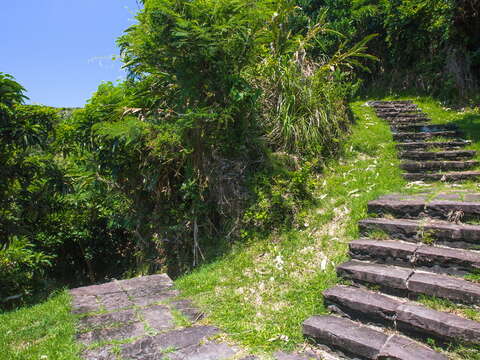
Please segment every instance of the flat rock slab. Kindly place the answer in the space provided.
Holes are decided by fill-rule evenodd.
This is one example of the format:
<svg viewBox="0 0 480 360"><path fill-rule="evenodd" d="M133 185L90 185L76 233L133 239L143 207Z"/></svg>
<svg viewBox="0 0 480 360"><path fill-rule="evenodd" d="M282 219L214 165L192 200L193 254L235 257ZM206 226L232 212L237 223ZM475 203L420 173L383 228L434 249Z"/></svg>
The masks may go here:
<svg viewBox="0 0 480 360"><path fill-rule="evenodd" d="M431 309L419 304L391 297L368 290L349 286L337 286L324 292L325 303L337 306L341 311L356 319L365 319L400 329L405 332L412 333L426 337L434 337L438 339L451 341L458 340L471 343L480 343L480 323L452 314Z"/></svg>
<svg viewBox="0 0 480 360"><path fill-rule="evenodd" d="M413 273L412 269L397 268L389 266L366 263L358 261L350 261L337 267L338 274L347 278L364 283L376 284L389 289L407 290L407 281Z"/></svg>
<svg viewBox="0 0 480 360"><path fill-rule="evenodd" d="M323 344L346 353L372 360L377 360L381 359L386 360L447 360L447 357L435 351L408 338L395 335L388 336L382 332L368 327L362 326L355 322L344 318L339 318L332 316L314 316L303 322L303 331L304 335L310 337Z"/></svg>
<svg viewBox="0 0 480 360"><path fill-rule="evenodd" d="M217 328L209 326L196 326L172 331L152 337L148 337L141 339L129 344L122 345L122 349L121 353L124 358L141 360L146 359L157 354L165 354L166 351L173 353L186 348L199 345L206 340L220 332Z"/></svg>
<svg viewBox="0 0 480 360"><path fill-rule="evenodd" d="M394 196L396 197L385 197L369 202L368 209L370 213L381 214L390 214L397 217L410 219L425 216L446 220L455 212L462 212L462 219L476 218L480 217L480 201L476 201L476 197L465 194L452 193L454 194L441 194L431 200L414 197Z"/></svg>
<svg viewBox="0 0 480 360"><path fill-rule="evenodd" d="M88 332L77 335L77 341L85 345L90 345L94 343L107 341L118 340L123 340L143 336L146 334L145 329L145 325L139 321L135 323L129 324L118 327L114 327L102 329L98 329Z"/></svg>
<svg viewBox="0 0 480 360"><path fill-rule="evenodd" d="M134 309L127 309L116 312L85 317L79 320L78 325L79 330L84 332L89 330L105 328L112 327L116 325L125 325L134 322L138 322L139 320Z"/></svg>
<svg viewBox="0 0 480 360"><path fill-rule="evenodd" d="M180 350L177 352L173 352L167 355L168 360L225 360L229 359L230 360L235 356L236 352L233 348L223 343L219 343L209 342L209 343L197 345Z"/></svg>
<svg viewBox="0 0 480 360"><path fill-rule="evenodd" d="M418 247L415 253L415 266L422 266L431 267L438 266L446 268L453 268L467 272L471 272L480 269L480 251L473 251L440 247L422 245Z"/></svg>
<svg viewBox="0 0 480 360"><path fill-rule="evenodd" d="M409 150L420 149L424 150L433 149L445 149L443 150L452 149L456 149L463 148L471 144L470 141L463 140L461 141L449 141L427 142L422 141L416 142L412 142L400 143L396 145L397 149L402 150Z"/></svg>
<svg viewBox="0 0 480 360"><path fill-rule="evenodd" d="M433 173L407 173L403 174L404 178L409 181L434 181L453 182L467 180L472 180L472 181L480 179L480 171L459 171L457 172Z"/></svg>
<svg viewBox="0 0 480 360"><path fill-rule="evenodd" d="M451 171L460 171L472 169L480 165L480 162L473 160L465 160L461 161L405 161L400 164L400 168L411 173L431 171L442 171L446 170Z"/></svg>
<svg viewBox="0 0 480 360"><path fill-rule="evenodd" d="M139 317L145 321L148 327L157 331L157 332L164 331L169 329L173 329L175 326L174 322L174 318L171 312L170 308L164 305L155 305L150 307L139 310Z"/></svg>
<svg viewBox="0 0 480 360"><path fill-rule="evenodd" d="M456 138L460 135L458 131L438 131L436 132L400 132L392 135L395 141L416 140L421 140L430 139L435 137L439 137Z"/></svg>
<svg viewBox="0 0 480 360"><path fill-rule="evenodd" d="M397 241L386 241L365 239L361 239L350 242L349 247L351 256L357 259L372 259L395 262L399 260L403 262L410 263L414 262L415 258L415 254L419 246L415 244Z"/></svg>
<svg viewBox="0 0 480 360"><path fill-rule="evenodd" d="M480 269L480 251L467 250L425 245L391 240L381 240L361 239L353 241L349 244L350 254L354 259L361 260L372 260L378 263L392 264L414 268L425 268L437 273L443 273L453 275L465 275L476 270Z"/></svg>
<svg viewBox="0 0 480 360"><path fill-rule="evenodd" d="M238 349L225 343L210 341L211 337L220 333L219 329L209 326L196 326L177 328L172 311L178 310L193 322L198 320L204 315L188 300L175 299L179 294L169 277L165 275L153 275L126 280L116 281L107 284L90 286L71 290L72 298L72 312L82 314L102 311L104 313L88 314L79 320L77 341L85 345L103 343L108 345L102 347L86 350L82 354L82 358L90 360L112 360L117 359L111 344L122 340L121 354L124 359L150 360L154 359L163 360L167 359L174 360L217 360L230 359L238 353Z"/></svg>
<svg viewBox="0 0 480 360"><path fill-rule="evenodd" d="M190 300L182 299L184 300L181 300L173 301L169 304L179 311L192 322L196 322L200 320L204 317L204 313L199 310L194 306Z"/></svg>
<svg viewBox="0 0 480 360"><path fill-rule="evenodd" d="M445 221L437 220L431 220L427 222L422 222L417 220L405 219L394 219L376 218L374 219L367 219L359 221L359 226L362 233L367 235L369 231L381 230L385 232L393 238L413 242L422 241L425 233L432 239L448 243L456 241L480 245L480 225L457 224Z"/></svg>
<svg viewBox="0 0 480 360"><path fill-rule="evenodd" d="M381 286L386 291L390 291L396 293L402 289L402 294L407 293L414 295L419 295L423 294L451 300L455 302L469 304L480 304L480 284L455 277L431 273L422 272L413 270L364 262L353 260L337 267L337 273L341 276L363 284L364 283L372 284Z"/></svg>
<svg viewBox="0 0 480 360"><path fill-rule="evenodd" d="M453 314L438 311L419 305L410 303L401 304L396 310L397 318L397 323L400 328L405 328L410 331L415 330L424 335L429 334L443 339L454 340L459 340L474 343L480 343L480 323L478 322L463 318Z"/></svg>
<svg viewBox="0 0 480 360"><path fill-rule="evenodd" d="M451 300L457 302L468 304L480 304L480 284L461 279L456 278L449 276L428 273L416 272L409 278L408 287L409 291L415 294L423 294Z"/></svg>
<svg viewBox="0 0 480 360"><path fill-rule="evenodd" d="M416 342L404 337L394 335L389 338L375 359L379 360L449 360L446 356Z"/></svg>
<svg viewBox="0 0 480 360"><path fill-rule="evenodd" d="M347 319L330 316L312 316L303 323L303 334L314 339L320 343L339 350L344 351L350 354L354 354L369 359L375 359L388 339L388 336L381 332L360 325Z"/></svg>
<svg viewBox="0 0 480 360"><path fill-rule="evenodd" d="M334 304L340 307L341 309L349 314L352 314L356 317L361 318L365 316L369 318L374 318L382 322L393 322L396 317L396 312L401 303L397 300L371 291L367 291L359 288L347 286L336 286L323 292L324 298L327 304Z"/></svg>
<svg viewBox="0 0 480 360"><path fill-rule="evenodd" d="M450 160L471 159L476 155L476 151L471 150L455 150L451 151L440 151L436 152L428 151L403 151L398 154L399 158L403 159L416 160Z"/></svg>

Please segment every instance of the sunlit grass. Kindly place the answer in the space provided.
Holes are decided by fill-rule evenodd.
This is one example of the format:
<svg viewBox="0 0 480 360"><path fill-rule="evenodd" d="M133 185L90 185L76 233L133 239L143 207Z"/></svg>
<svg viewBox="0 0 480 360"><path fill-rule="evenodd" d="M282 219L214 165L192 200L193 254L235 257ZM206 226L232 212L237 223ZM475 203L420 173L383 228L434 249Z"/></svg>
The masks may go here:
<svg viewBox="0 0 480 360"><path fill-rule="evenodd" d="M77 354L79 347L75 342L75 316L70 313L70 295L65 291L52 296L42 304L23 308L15 311L0 314L0 359L9 360L70 360L79 359Z"/></svg>

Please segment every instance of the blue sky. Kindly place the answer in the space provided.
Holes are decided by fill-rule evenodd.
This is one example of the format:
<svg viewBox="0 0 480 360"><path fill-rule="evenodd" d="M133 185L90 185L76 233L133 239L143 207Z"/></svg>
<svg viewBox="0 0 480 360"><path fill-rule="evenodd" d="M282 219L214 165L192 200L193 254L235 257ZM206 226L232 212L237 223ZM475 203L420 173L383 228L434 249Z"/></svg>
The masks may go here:
<svg viewBox="0 0 480 360"><path fill-rule="evenodd" d="M123 31L134 23L134 15L139 10L136 0L15 0L2 2L0 14L0 36L2 40L0 51L0 72L12 74L26 89L31 103L39 103L51 106L83 106L102 81L114 81L125 76L119 61L111 61L112 56L120 53L114 41Z"/></svg>

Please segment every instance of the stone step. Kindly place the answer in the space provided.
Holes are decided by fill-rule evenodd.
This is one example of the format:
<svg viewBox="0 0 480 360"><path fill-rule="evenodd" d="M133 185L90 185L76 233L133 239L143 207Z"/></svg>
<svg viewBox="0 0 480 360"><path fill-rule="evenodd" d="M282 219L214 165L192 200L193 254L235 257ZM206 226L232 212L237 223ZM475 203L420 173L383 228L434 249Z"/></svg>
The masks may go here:
<svg viewBox="0 0 480 360"><path fill-rule="evenodd" d="M352 260L337 267L337 271L338 275L360 284L366 284L378 286L385 292L403 296L412 296L427 295L450 300L457 303L472 304L480 305L480 284L461 279L454 277L398 267L370 263L356 260Z"/></svg>
<svg viewBox="0 0 480 360"><path fill-rule="evenodd" d="M398 117L394 119L386 119L391 126L396 125L401 125L420 124L425 124L430 122L432 120L427 117L409 118L402 117Z"/></svg>
<svg viewBox="0 0 480 360"><path fill-rule="evenodd" d="M377 101L371 101L367 103L369 104L367 105L376 107L380 106L395 105L415 105L412 100L390 100L392 101L384 100L379 100Z"/></svg>
<svg viewBox="0 0 480 360"><path fill-rule="evenodd" d="M377 111L392 109L402 111L413 111L419 109L417 105L413 104L384 104L380 105L381 104L373 106L373 108Z"/></svg>
<svg viewBox="0 0 480 360"><path fill-rule="evenodd" d="M465 250L411 243L400 241L384 240L361 239L353 241L349 244L350 254L353 259L362 260L368 260L377 263L391 264L411 268L423 269L437 273L441 273L451 275L462 276L480 270L480 251Z"/></svg>
<svg viewBox="0 0 480 360"><path fill-rule="evenodd" d="M446 182L469 181L469 180L474 181L480 179L480 171L468 171L462 172L458 172L436 173L404 173L403 176L406 180L411 181L441 181Z"/></svg>
<svg viewBox="0 0 480 360"><path fill-rule="evenodd" d="M366 235L372 231L380 231L387 234L390 238L404 240L408 242L426 242L443 244L454 247L476 248L480 246L480 225L458 224L446 221L431 219L427 221L422 220L402 219L371 218L359 221L359 227L361 232Z"/></svg>
<svg viewBox="0 0 480 360"><path fill-rule="evenodd" d="M418 123L412 124L391 124L392 131L399 132L432 132L451 131L458 130L458 126L454 124L446 124L440 125L436 124Z"/></svg>
<svg viewBox="0 0 480 360"><path fill-rule="evenodd" d="M435 132L405 132L393 133L393 137L395 141L416 140L422 140L429 139L437 137L456 138L461 135L458 131L439 131Z"/></svg>
<svg viewBox="0 0 480 360"><path fill-rule="evenodd" d="M394 114L395 113L387 114L380 114L377 116L381 117L386 120L390 121L394 121L403 120L401 121L415 120L422 119L427 121L431 120L429 117L422 113L400 112L402 113Z"/></svg>
<svg viewBox="0 0 480 360"><path fill-rule="evenodd" d="M359 324L348 319L332 316L312 316L303 323L303 334L308 337L314 339L319 343L343 352L351 356L372 360L390 359L403 360L447 360L446 356L408 338L396 335L388 335L380 331Z"/></svg>
<svg viewBox="0 0 480 360"><path fill-rule="evenodd" d="M471 343L480 343L480 323L452 314L431 309L416 303L391 297L357 287L347 286L336 286L323 292L326 305L334 309L339 309L341 313L348 314L352 319L371 321L397 329L405 333L419 336L424 339L430 337L446 341L461 341Z"/></svg>
<svg viewBox="0 0 480 360"><path fill-rule="evenodd" d="M397 144L397 149L401 151L404 150L409 150L420 149L424 150L433 149L443 149L445 150L462 148L471 144L471 141L461 140L462 141L438 142L411 142L401 143Z"/></svg>
<svg viewBox="0 0 480 360"><path fill-rule="evenodd" d="M447 220L457 216L459 220L480 219L480 194L468 194L457 193L443 194L441 193L431 198L427 195L418 194L407 196L409 195L394 194L381 197L368 203L368 212L372 214L387 214L402 218L417 218L426 216L443 220Z"/></svg>
<svg viewBox="0 0 480 360"><path fill-rule="evenodd" d="M402 159L417 160L450 160L471 159L476 155L476 151L472 150L455 150L451 151L440 151L436 152L428 151L405 151L399 152L398 156Z"/></svg>
<svg viewBox="0 0 480 360"><path fill-rule="evenodd" d="M474 168L480 165L480 161L468 160L463 161L408 161L400 163L400 168L411 173L425 172L432 171L456 171L469 170Z"/></svg>
<svg viewBox="0 0 480 360"><path fill-rule="evenodd" d="M376 108L375 111L379 116L384 115L389 115L410 114L421 114L425 115L426 114L419 109L415 107L409 107L401 109L388 107L390 108Z"/></svg>

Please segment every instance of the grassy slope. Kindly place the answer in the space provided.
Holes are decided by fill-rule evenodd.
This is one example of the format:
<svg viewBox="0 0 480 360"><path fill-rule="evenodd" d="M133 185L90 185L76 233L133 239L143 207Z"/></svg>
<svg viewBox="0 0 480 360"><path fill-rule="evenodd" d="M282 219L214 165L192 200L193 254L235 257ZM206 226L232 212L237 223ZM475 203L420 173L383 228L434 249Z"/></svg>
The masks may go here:
<svg viewBox="0 0 480 360"><path fill-rule="evenodd" d="M318 205L304 216L305 229L276 234L267 239L252 239L251 244L242 246L226 257L178 280L177 285L209 313L208 321L222 328L229 333L232 339L254 350L269 353L277 349L289 350L304 347L300 329L301 322L311 315L329 312L322 304L321 292L338 281L334 269L335 265L347 259L347 243L358 236L357 221L367 216L366 211L367 202L383 194L395 192L412 193L422 191L437 192L455 189L479 190L480 185L476 183L454 184L408 185L402 180L390 131L386 124L377 118L371 109L363 106L365 100L351 104L357 120L350 139L345 145L345 157L338 163L333 163L318 181ZM434 119L434 123L457 123L473 143L471 149L480 150L480 115L474 111L459 112L442 108L440 104L430 98L409 96L394 99L413 99ZM439 299L425 298L421 301L428 306L478 320L479 312L467 307L460 307ZM452 344L449 355L452 359L480 360L480 347Z"/></svg>
<svg viewBox="0 0 480 360"><path fill-rule="evenodd" d="M13 312L0 314L0 359L11 360L29 359L42 360L52 360L79 359L77 355L78 348L74 341L75 327L75 318L70 312L70 297L66 291L55 295L43 303L30 307L26 307Z"/></svg>
<svg viewBox="0 0 480 360"><path fill-rule="evenodd" d="M350 139L345 145L345 153L340 162L334 161L318 179L317 195L318 204L303 214L304 228L283 233L274 234L267 239L251 239L249 243L237 246L230 254L221 259L179 279L176 284L188 296L195 300L209 315L206 321L215 324L227 332L232 340L257 352L270 353L277 349L291 350L302 346L303 340L300 330L300 323L310 315L328 312L322 304L321 291L336 283L335 266L347 258L347 242L357 237L357 220L366 217L366 202L383 194L399 191L416 191L423 188L406 188L401 176L390 131L386 124L375 117L371 109L363 106L364 100L352 104L357 121ZM75 317L69 313L69 295L61 292L39 305L0 315L0 359L78 359L78 348L74 342ZM438 122L457 122L467 133L467 137L474 141L472 148L480 150L480 115L470 112L444 111L433 99L415 98L416 102ZM479 314L468 309L459 309L448 303L425 298L424 302L430 306L459 313L477 319ZM454 359L480 359L480 350L457 347ZM472 183L460 186L478 191L479 185ZM428 191L440 191L443 185L436 185Z"/></svg>
<svg viewBox="0 0 480 360"><path fill-rule="evenodd" d="M366 216L366 203L380 195L401 190L405 184L401 177L395 150L390 131L387 125L375 117L371 109L363 106L364 102L357 102L352 105L357 121L350 139L345 145L345 155L339 162L333 162L318 180L317 194L318 204L304 215L303 222L306 228L273 235L267 239L252 239L249 244L239 246L229 255L178 280L177 284L185 295L192 298L209 313L208 321L219 326L230 334L233 340L256 351L269 352L278 349L292 350L304 341L300 331L300 323L312 314L327 313L322 301L321 292L337 282L335 266L347 259L347 243L357 236L357 221Z"/></svg>

